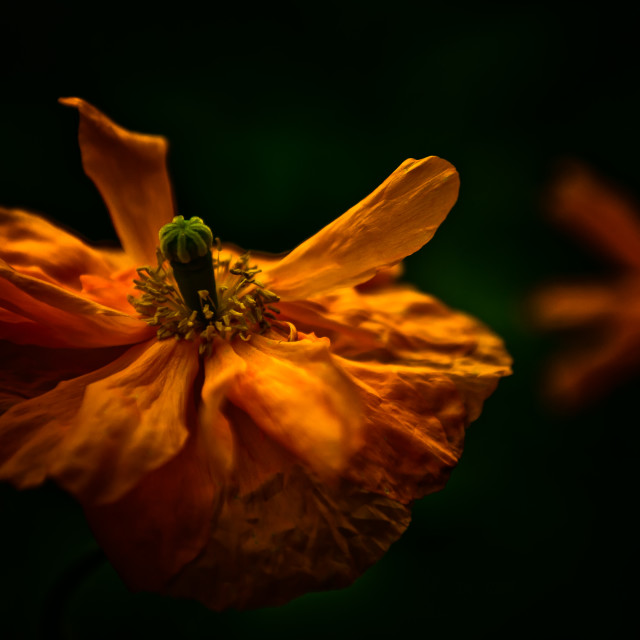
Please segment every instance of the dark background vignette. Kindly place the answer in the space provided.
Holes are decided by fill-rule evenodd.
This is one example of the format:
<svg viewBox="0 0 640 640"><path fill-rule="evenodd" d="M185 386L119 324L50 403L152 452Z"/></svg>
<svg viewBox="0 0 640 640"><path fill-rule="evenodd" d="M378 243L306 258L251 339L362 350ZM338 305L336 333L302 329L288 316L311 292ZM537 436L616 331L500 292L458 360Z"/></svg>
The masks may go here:
<svg viewBox="0 0 640 640"><path fill-rule="evenodd" d="M165 135L170 141L169 165L179 213L204 216L219 237L246 247L274 251L289 250L369 193L405 158L441 155L459 168L462 186L459 201L431 243L406 261L406 280L486 322L504 338L515 360L515 376L502 381L468 435L465 453L445 490L415 503L413 525L380 562L346 590L307 595L281 608L216 614L195 603L127 592L111 567L101 559L78 506L54 485L22 493L0 485L0 638L104 638L116 636L199 638L345 638L417 634L430 638L586 637L595 633L628 638L632 602L625 586L630 560L637 377L596 406L572 417L556 416L541 404L538 389L545 361L559 341L535 334L526 323L525 296L546 280L605 271L610 268L544 219L539 197L559 158L580 157L640 199L638 55L633 21L608 3L607 12L532 4L508 9L475 4L361 7L325 3L321 5L280 5L258 13L240 10L208 20L187 5L169 13L111 7L96 18L56 4L35 15L4 16L0 63L0 204L43 213L95 243L117 242L101 198L82 171L77 143L77 114L55 102L61 96L78 94L128 129Z"/></svg>

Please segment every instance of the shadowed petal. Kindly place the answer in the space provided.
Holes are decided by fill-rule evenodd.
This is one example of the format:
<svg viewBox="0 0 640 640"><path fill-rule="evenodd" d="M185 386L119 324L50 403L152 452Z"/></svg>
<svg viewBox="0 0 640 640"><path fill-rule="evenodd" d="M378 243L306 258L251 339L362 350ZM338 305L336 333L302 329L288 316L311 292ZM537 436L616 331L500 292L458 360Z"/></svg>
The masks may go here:
<svg viewBox="0 0 640 640"><path fill-rule="evenodd" d="M408 159L371 194L340 217L300 245L274 266L265 270L265 282L284 300L304 299L342 287L356 285L372 278L381 269L390 267L416 251L429 241L456 201L459 185L458 173L451 164L435 156L419 160Z"/></svg>
<svg viewBox="0 0 640 640"><path fill-rule="evenodd" d="M53 476L64 487L86 503L114 501L128 491L146 474L174 457L182 447L187 436L186 418L190 389L198 367L197 353L191 344L168 342L153 342L133 347L117 360L97 371L60 384L54 389L40 396L15 405L0 418L0 477L11 481L19 487L34 486Z"/></svg>
<svg viewBox="0 0 640 640"><path fill-rule="evenodd" d="M227 394L231 401L246 412L266 433L296 455L318 473L330 476L340 472L360 443L359 429L361 421L359 400L354 386L335 364L329 350L329 342L310 336L296 342L285 342L255 335L249 342L236 341L233 346L236 356L244 361L244 372L236 377ZM220 354L214 353L214 359L218 359Z"/></svg>
<svg viewBox="0 0 640 640"><path fill-rule="evenodd" d="M120 312L92 301L81 295L31 276L22 274L12 268L5 262L0 260L0 338L21 344L37 344L49 347L101 347L135 343L150 337L155 332L148 325L129 314Z"/></svg>
<svg viewBox="0 0 640 640"><path fill-rule="evenodd" d="M61 349L47 348L41 346L19 345L0 340L0 351L2 355L0 362L0 414L19 402L42 394L54 388L59 382L77 377L100 368L121 356L126 346L116 347L82 349L74 348Z"/></svg>
<svg viewBox="0 0 640 640"><path fill-rule="evenodd" d="M155 264L155 252L158 241L158 230L171 220L174 214L171 188L166 169L167 141L161 137L129 132L114 123L92 105L78 98L64 98L59 101L63 104L77 108L80 114L79 139L84 170L97 186L108 208L115 228L125 250L138 265Z"/></svg>
<svg viewBox="0 0 640 640"><path fill-rule="evenodd" d="M219 470L215 468L215 452L212 448L214 444L209 425L198 424L193 411L188 420L194 427L181 451L164 465L145 475L131 491L114 503L86 507L85 512L97 540L104 549L115 568L131 589L159 590L187 563L193 560L207 543L211 526L220 498Z"/></svg>
<svg viewBox="0 0 640 640"><path fill-rule="evenodd" d="M368 567L379 559L409 525L410 512L396 501L367 491L343 479L337 487L322 483L308 470L298 465L294 457L256 425L248 415L231 405L226 411L235 435L238 450L233 480L229 483L222 506L213 521L209 541L204 551L173 580L166 592L174 596L196 598L212 609L220 610L230 607L241 609L282 604L309 591L347 586Z"/></svg>

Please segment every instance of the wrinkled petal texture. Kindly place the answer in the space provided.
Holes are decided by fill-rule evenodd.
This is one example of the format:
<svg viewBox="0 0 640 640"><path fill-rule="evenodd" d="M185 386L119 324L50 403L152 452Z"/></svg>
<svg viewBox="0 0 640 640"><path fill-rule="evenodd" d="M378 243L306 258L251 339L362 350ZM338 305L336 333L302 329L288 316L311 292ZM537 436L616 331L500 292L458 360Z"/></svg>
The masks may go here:
<svg viewBox="0 0 640 640"><path fill-rule="evenodd" d="M117 233L127 254L140 266L155 263L155 252L158 241L158 232L161 227L172 220L174 213L172 191L166 168L167 141L161 137L129 132L114 123L92 105L78 98L66 98L60 100L63 104L77 108L80 114L79 141L85 173L92 179L100 192L107 206Z"/></svg>
<svg viewBox="0 0 640 640"><path fill-rule="evenodd" d="M392 266L419 249L430 240L456 201L459 188L458 174L453 166L441 158L431 156L421 160L407 159L370 195L295 249L274 266L265 269L265 282L284 300L301 300L342 287L353 286L371 279L381 270Z"/></svg>
<svg viewBox="0 0 640 640"><path fill-rule="evenodd" d="M186 344L153 341L129 349L123 356L97 371L62 383L47 393L15 405L0 417L0 478L10 480L19 487L36 486L50 476L85 503L113 502L132 489L146 474L173 458L182 449L188 433L186 422L187 406L198 365L197 353Z"/></svg>
<svg viewBox="0 0 640 640"><path fill-rule="evenodd" d="M309 591L342 587L349 584L369 566L378 560L409 524L410 514L406 507L386 497L370 493L345 479L336 484L324 483L280 444L265 434L245 412L231 404L224 409L234 433L237 452L234 475L227 484L224 497L211 525L209 541L201 554L183 569L167 587L166 592L178 597L195 597L213 609L220 610L230 607L241 609L282 604Z"/></svg>
<svg viewBox="0 0 640 640"><path fill-rule="evenodd" d="M317 334L329 337L338 363L357 385L365 409L364 446L350 465L348 477L369 489L405 503L442 487L450 471L461 455L465 428L479 416L483 402L494 390L500 377L510 374L511 360L501 340L473 318L450 310L437 300L407 287L388 287L371 291L342 290L312 301L281 304L282 312L304 330L306 326L314 326Z"/></svg>

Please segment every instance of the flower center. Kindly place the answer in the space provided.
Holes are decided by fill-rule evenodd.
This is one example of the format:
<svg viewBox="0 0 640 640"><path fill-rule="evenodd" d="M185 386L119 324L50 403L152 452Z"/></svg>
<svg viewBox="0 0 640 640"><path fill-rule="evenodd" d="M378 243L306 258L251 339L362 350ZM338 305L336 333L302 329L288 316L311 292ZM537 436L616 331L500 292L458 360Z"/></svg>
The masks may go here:
<svg viewBox="0 0 640 640"><path fill-rule="evenodd" d="M250 254L246 253L238 258L231 256L221 257L222 247L219 239L215 237L216 257L212 256L213 234L200 218L196 217L186 220L179 215L159 231L160 246L157 252L157 267L142 267L137 269L139 279L134 280L135 288L143 292L139 297L129 296L129 302L149 325L158 326L157 335L160 340L170 338L192 340L199 338L199 353L211 354L213 339L218 336L228 340L237 335L243 340L249 340L252 333L263 333L270 328L279 310L271 305L280 299L276 294L268 290L254 277L262 271L256 265L250 266Z"/></svg>

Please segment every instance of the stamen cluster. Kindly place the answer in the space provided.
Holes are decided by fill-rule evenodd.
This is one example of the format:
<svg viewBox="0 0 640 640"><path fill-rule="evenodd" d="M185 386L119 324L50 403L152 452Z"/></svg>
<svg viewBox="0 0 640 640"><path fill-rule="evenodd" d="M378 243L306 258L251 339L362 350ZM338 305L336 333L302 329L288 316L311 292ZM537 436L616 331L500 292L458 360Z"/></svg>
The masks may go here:
<svg viewBox="0 0 640 640"><path fill-rule="evenodd" d="M149 325L158 327L157 335L160 340L170 338L190 340L199 339L199 353L210 355L214 338L230 339L237 335L243 340L248 341L252 333L263 333L269 329L279 310L272 305L280 299L276 294L265 288L264 284L254 277L262 271L256 266L250 266L250 254L246 253L238 258L231 256L224 258L220 257L221 245L216 237L218 252L217 258L212 258L218 292L199 290L200 309L191 309L186 303L174 279L172 270L161 251L157 249L157 267L142 267L137 269L138 279L134 280L135 288L143 292L141 296L129 296L129 302Z"/></svg>

